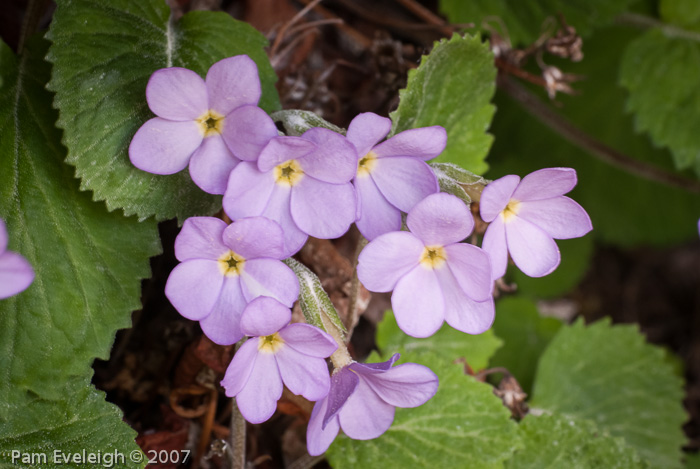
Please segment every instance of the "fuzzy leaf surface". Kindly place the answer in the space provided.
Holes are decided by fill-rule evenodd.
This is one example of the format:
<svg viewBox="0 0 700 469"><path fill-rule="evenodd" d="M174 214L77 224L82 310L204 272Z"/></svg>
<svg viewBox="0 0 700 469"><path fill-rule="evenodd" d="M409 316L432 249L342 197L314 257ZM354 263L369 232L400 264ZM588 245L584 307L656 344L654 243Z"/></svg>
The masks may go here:
<svg viewBox="0 0 700 469"><path fill-rule="evenodd" d="M90 385L91 363L95 357L107 359L117 329L131 326L131 311L140 307L140 280L150 275L149 258L161 251L155 221L138 222L135 217L126 218L119 212L109 213L103 203L92 202L90 194L80 191L72 169L64 163L65 150L61 143L61 132L53 126L58 114L51 106L52 96L44 87L50 76L50 65L43 60L49 45L46 41L36 38L28 42L26 50L19 58L1 41L0 50L0 216L7 224L11 250L22 254L32 265L36 274L33 284L19 295L0 301L0 413L0 449L4 461L8 450L23 449L47 452L51 449L101 451L116 449L126 452L139 449L134 442L135 432L122 421L120 411Z"/></svg>
<svg viewBox="0 0 700 469"><path fill-rule="evenodd" d="M602 320L586 327L582 321L561 329L543 354L540 360L534 386L531 407L570 415L578 419L593 420L601 430L609 432L612 436L621 437L638 452L639 456L655 468L681 468L681 448L686 440L682 428L687 418L681 403L684 395L682 379L675 374L662 349L646 343L636 327L625 325L611 326L609 320Z"/></svg>
<svg viewBox="0 0 700 469"><path fill-rule="evenodd" d="M48 58L54 65L50 88L56 92L55 105L60 111L58 126L64 130L63 142L68 149L67 161L76 167L76 174L81 180L81 190L94 190L94 200L106 200L108 209L122 208L127 215L137 214L141 220L154 215L159 220L177 217L182 222L187 216L210 215L220 209L221 197L207 194L194 185L187 169L170 176L155 175L139 170L131 164L128 155L129 144L137 129L152 116L145 98L145 88L151 74L158 69L173 66L189 68L204 76L211 65L220 59L245 53L257 62L263 88L261 107L269 111L279 108L278 98L274 87L275 75L263 50L267 43L266 39L249 25L237 21L225 13L197 11L189 13L173 24L169 21L170 11L165 2L158 0L60 0L47 37L53 42Z"/></svg>
<svg viewBox="0 0 700 469"><path fill-rule="evenodd" d="M557 13L562 13L568 24L574 26L579 34L586 36L595 28L610 24L614 17L623 11L636 0L521 0L517 1L499 0L440 0L440 9L452 23L473 23L478 30L489 32L486 23L497 30L500 35L507 34L514 46L531 44L541 35L545 21L550 21L556 25ZM499 18L506 27L505 31L493 18Z"/></svg>
<svg viewBox="0 0 700 469"><path fill-rule="evenodd" d="M631 469L648 467L640 459L635 450L626 444L622 438L615 438L600 430L592 421L576 419L566 415L555 414L538 416L528 415L518 424L524 445L505 465L506 469L539 469L549 467L558 467L572 469L604 468L609 469Z"/></svg>
<svg viewBox="0 0 700 469"><path fill-rule="evenodd" d="M492 54L487 43L481 41L478 37L454 35L450 40L444 39L436 43L429 55L423 57L419 67L409 72L407 87L401 91L398 109L389 115L393 121L392 135L408 129L438 125L446 128L448 139L445 151L433 161L455 163L476 174L483 174L488 167L484 161L494 138L486 132L492 119L495 109L490 102L494 94L496 73Z"/></svg>
<svg viewBox="0 0 700 469"><path fill-rule="evenodd" d="M630 93L627 102L627 110L635 114L635 129L639 132L647 132L658 146L670 148L675 165L679 169L693 168L700 176L700 142L697 137L697 130L700 125L700 89L697 85L700 81L700 42L686 38L668 37L661 29L655 28L648 31L629 44L625 52L620 68L620 82Z"/></svg>
<svg viewBox="0 0 700 469"><path fill-rule="evenodd" d="M463 358L474 372L486 368L490 359L503 343L494 333L492 329L478 335L469 335L454 329L445 323L440 330L430 337L420 339L411 337L401 331L392 312L387 311L377 330L377 345L384 356L388 357L395 353L418 355L425 353L435 354L443 358L449 363Z"/></svg>
<svg viewBox="0 0 700 469"><path fill-rule="evenodd" d="M397 408L393 424L388 431L377 439L364 441L352 440L342 435L336 438L326 454L332 467L338 469L362 467L409 467L413 468L464 467L480 469L502 468L504 463L520 445L517 425L510 417L510 413L493 393L491 386L464 375L463 367L427 350L421 353L406 352L401 358L401 363L413 362L428 366L439 376L440 384L436 395L423 406L407 409ZM375 353L368 361L377 361L381 360Z"/></svg>

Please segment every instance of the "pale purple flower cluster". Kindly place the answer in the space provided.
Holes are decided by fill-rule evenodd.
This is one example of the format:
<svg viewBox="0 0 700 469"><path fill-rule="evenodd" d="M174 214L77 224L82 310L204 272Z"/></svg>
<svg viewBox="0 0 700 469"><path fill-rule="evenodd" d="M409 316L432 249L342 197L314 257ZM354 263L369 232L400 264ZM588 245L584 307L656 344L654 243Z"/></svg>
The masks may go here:
<svg viewBox="0 0 700 469"><path fill-rule="evenodd" d="M4 299L17 294L25 290L33 282L35 274L33 268L25 258L19 254L7 250L9 240L5 222L0 218L0 299Z"/></svg>
<svg viewBox="0 0 700 469"><path fill-rule="evenodd" d="M392 423L395 407L413 407L423 404L437 392L438 379L428 368L410 362L392 368L399 355L384 363L366 364L333 360L337 369L329 376L326 359L337 350L336 339L308 324L290 324L292 304L299 298L299 283L292 270L280 261L298 252L310 236L326 239L341 237L353 223L370 242L359 256L358 277L369 291L389 292L399 327L410 336L427 337L436 332L445 321L454 328L473 335L486 331L494 321L493 282L505 273L509 253L526 275L544 276L558 266L560 256L553 239L582 236L592 228L586 212L564 195L576 184L575 171L564 168L543 169L523 178L509 175L486 186L481 197L481 215L490 225L484 237L483 249L463 241L473 232L474 222L469 206L455 196L439 192L438 180L426 161L438 156L446 146L446 131L438 126L407 130L384 140L392 129L390 120L371 113L360 114L351 123L345 136L324 128L313 128L298 136L280 135L273 120L256 105L262 93L254 62L244 55L214 63L204 80L188 69L172 68L155 71L146 90L148 105L157 116L144 124L134 137L128 152L135 166L157 174L173 174L188 166L194 182L205 191L223 195L223 209L233 222L228 225L218 218L198 217L186 220L174 246L180 264L172 271L165 288L169 300L183 316L200 322L203 332L217 344L232 344L249 337L238 349L222 383L228 396L235 397L243 417L256 424L271 418L284 386L315 403L306 438L310 454L323 454L341 429L353 439L372 439L384 433ZM408 231L401 231L405 212Z"/></svg>

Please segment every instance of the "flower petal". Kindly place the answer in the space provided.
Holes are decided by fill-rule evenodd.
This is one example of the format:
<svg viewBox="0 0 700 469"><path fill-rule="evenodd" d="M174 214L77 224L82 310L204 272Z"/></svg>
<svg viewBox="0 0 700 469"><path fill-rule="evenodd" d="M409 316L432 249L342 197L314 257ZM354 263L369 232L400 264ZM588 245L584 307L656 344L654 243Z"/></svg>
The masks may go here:
<svg viewBox="0 0 700 469"><path fill-rule="evenodd" d="M280 331L280 335L287 345L298 352L312 357L325 358L329 357L338 347L336 343L331 336L318 328L307 324L296 323L289 325Z"/></svg>
<svg viewBox="0 0 700 469"><path fill-rule="evenodd" d="M232 153L241 160L248 161L256 161L264 147L273 138L278 137L278 132L273 120L268 116L266 112L256 106L246 105L236 109L224 118L221 136Z"/></svg>
<svg viewBox="0 0 700 469"><path fill-rule="evenodd" d="M330 380L329 371L325 359L321 358L312 357L302 354L285 344L275 355L283 382L292 393L302 396L311 401L317 401L328 395L330 388Z"/></svg>
<svg viewBox="0 0 700 469"><path fill-rule="evenodd" d="M252 300L245 308L241 317L240 327L242 332L248 336L265 336L274 334L291 322L291 310L273 298L267 297L259 297Z"/></svg>
<svg viewBox="0 0 700 469"><path fill-rule="evenodd" d="M313 408L307 428L307 449L310 456L319 456L325 452L338 434L340 428L337 416L331 419L326 424L324 429L323 424L324 416L326 413L329 399L325 398L316 402Z"/></svg>
<svg viewBox="0 0 700 469"><path fill-rule="evenodd" d="M388 360L383 362L371 363L359 363L355 362L349 365L348 368L361 375L376 374L385 372L390 369L394 364L400 357L400 353L396 353Z"/></svg>
<svg viewBox="0 0 700 469"><path fill-rule="evenodd" d="M129 147L129 156L132 164L141 170L155 174L166 175L177 173L186 167L192 155L202 142L202 133L195 121L172 121L157 117L151 119L142 125L133 137Z"/></svg>
<svg viewBox="0 0 700 469"><path fill-rule="evenodd" d="M484 235L482 245L482 249L488 253L491 261L492 277L495 281L505 275L508 263L508 248L506 238L505 224L502 217L496 217L489 225Z"/></svg>
<svg viewBox="0 0 700 469"><path fill-rule="evenodd" d="M473 334L481 334L490 328L494 321L495 313L493 299L490 297L482 302L475 301L464 292L459 285L449 269L439 269L437 274L445 301L445 319L450 326L462 332Z"/></svg>
<svg viewBox="0 0 700 469"><path fill-rule="evenodd" d="M407 214L407 225L411 232L416 236L427 246L436 245L443 246L461 241L467 237L473 229L474 223L472 214L464 202L455 196L444 193L437 193L427 197L420 202Z"/></svg>
<svg viewBox="0 0 700 469"><path fill-rule="evenodd" d="M206 83L209 99L209 108L223 115L227 115L234 109L243 105L257 105L261 95L261 86L257 66L253 60L246 55L238 55L238 56L226 58L215 63L210 68L206 77Z"/></svg>
<svg viewBox="0 0 700 469"><path fill-rule="evenodd" d="M217 261L201 259L190 259L176 266L169 275L165 288L165 295L181 315L190 320L201 320L209 315L218 301L224 282L224 278Z"/></svg>
<svg viewBox="0 0 700 469"><path fill-rule="evenodd" d="M345 434L351 438L359 440L365 440L377 438L389 429L394 420L395 407L383 401L369 386L364 379L360 379L356 390L348 399L345 405L338 414L339 423Z"/></svg>
<svg viewBox="0 0 700 469"><path fill-rule="evenodd" d="M513 194L520 181L519 175L507 175L488 184L483 190L480 199L480 215L483 220L487 222L493 221L506 207L510 201Z"/></svg>
<svg viewBox="0 0 700 469"><path fill-rule="evenodd" d="M447 246L445 248L447 258L446 263L459 286L472 300L479 301L484 301L492 296L493 283L489 256L486 252L479 248L469 244L460 243Z"/></svg>
<svg viewBox="0 0 700 469"><path fill-rule="evenodd" d="M210 314L206 317L200 320L200 326L207 337L214 342L220 345L232 345L241 339L244 335L240 328L240 319L246 304L245 299L241 290L240 282L238 277L225 277L222 289L217 302L213 307Z"/></svg>
<svg viewBox="0 0 700 469"><path fill-rule="evenodd" d="M416 158L426 161L437 157L445 148L447 141L447 134L444 128L440 126L429 127L412 129L404 131L390 138L377 146L373 150L379 158L397 156L402 156Z"/></svg>
<svg viewBox="0 0 700 469"><path fill-rule="evenodd" d="M276 222L264 217L249 217L236 220L225 229L223 233L223 240L233 251L248 260L258 258L263 258L282 259L284 240L284 234L280 225Z"/></svg>
<svg viewBox="0 0 700 469"><path fill-rule="evenodd" d="M524 177L511 197L517 200L524 201L540 200L560 196L572 190L575 186L577 182L577 178L576 171L571 168L546 168L531 173Z"/></svg>
<svg viewBox="0 0 700 469"><path fill-rule="evenodd" d="M323 239L329 239L338 238L348 231L350 225L354 222L356 213L356 197L352 183L338 184L332 184L320 181L312 177L306 176L296 185L292 187L291 200L291 214L294 221L300 230L309 235Z"/></svg>
<svg viewBox="0 0 700 469"><path fill-rule="evenodd" d="M399 280L418 265L424 249L423 243L411 233L405 232L391 232L378 237L367 245L361 252L358 258L358 277L361 283L369 290L373 292L388 292L393 290Z"/></svg>
<svg viewBox="0 0 700 469"><path fill-rule="evenodd" d="M192 121L204 115L208 110L208 100L207 89L204 81L198 74L191 70L178 67L172 67L155 71L151 76L146 87L146 99L150 108L157 116L174 121Z"/></svg>
<svg viewBox="0 0 700 469"><path fill-rule="evenodd" d="M21 255L11 251L0 252L0 299L4 299L17 294L25 290L33 282L35 275L34 271L30 263Z"/></svg>
<svg viewBox="0 0 700 469"><path fill-rule="evenodd" d="M230 174L226 191L223 198L223 206L226 213L231 219L236 220L240 218L262 215L276 186L272 173L261 173L253 163L241 162Z"/></svg>
<svg viewBox="0 0 700 469"><path fill-rule="evenodd" d="M304 156L300 163L304 172L320 181L337 184L350 182L357 172L357 161L356 152L351 143L340 134L324 128L312 128L304 133L301 137L316 144L315 150Z"/></svg>
<svg viewBox="0 0 700 469"><path fill-rule="evenodd" d="M201 145L194 153L190 161L189 169L192 180L204 191L211 194L223 195L226 189L230 173L240 161L239 159L234 156L219 135L214 135L204 139Z"/></svg>
<svg viewBox="0 0 700 469"><path fill-rule="evenodd" d="M445 305L443 295L437 277L432 269L427 269L419 265L398 281L391 297L392 306L398 325L402 331L411 336L420 338L429 337L439 329L444 320L444 311Z"/></svg>
<svg viewBox="0 0 700 469"><path fill-rule="evenodd" d="M370 112L366 112L358 115L352 120L347 130L347 138L356 148L359 159L363 157L381 140L391 131L391 120Z"/></svg>
<svg viewBox="0 0 700 469"><path fill-rule="evenodd" d="M254 366L258 353L258 340L256 338L245 341L237 351L227 369L221 384L225 389L226 396L231 397L235 397L243 389L247 382Z"/></svg>
<svg viewBox="0 0 700 469"><path fill-rule="evenodd" d="M262 215L279 223L283 230L284 234L284 249L283 258L289 257L298 252L305 243L308 238L308 234L302 231L297 225L290 210L291 188L274 184L274 189L269 201L262 214Z"/></svg>
<svg viewBox="0 0 700 469"><path fill-rule="evenodd" d="M586 212L578 203L567 197L562 196L554 198L541 200L530 200L521 202L517 216L534 224L556 239L569 239L583 236L592 230L591 220Z"/></svg>
<svg viewBox="0 0 700 469"><path fill-rule="evenodd" d="M274 354L264 353L258 353L253 368L245 385L236 397L236 402L241 413L248 422L256 424L267 421L275 412L277 402L283 393L283 385Z"/></svg>
<svg viewBox="0 0 700 469"><path fill-rule="evenodd" d="M437 391L439 381L437 375L425 366L413 363L407 363L392 368L384 373L362 375L363 379L372 390L386 403L396 407L409 408L420 406L433 397Z"/></svg>
<svg viewBox="0 0 700 469"><path fill-rule="evenodd" d="M355 390L360 380L357 374L353 373L348 366L340 369L336 369L331 377L331 387L327 398L328 403L322 427L325 427L331 420L343 407L346 403L349 397Z"/></svg>
<svg viewBox="0 0 700 469"><path fill-rule="evenodd" d="M243 293L247 301L251 301L258 296L265 296L273 298L288 307L292 307L293 303L298 299L299 289L299 285L297 277L289 267L280 261L272 259L259 258L250 260L245 263L241 277Z"/></svg>
<svg viewBox="0 0 700 469"><path fill-rule="evenodd" d="M354 184L359 200L359 216L355 223L358 228L364 237L371 241L380 235L394 231L400 231L402 224L401 212L387 201L370 176L357 176L354 180Z"/></svg>
<svg viewBox="0 0 700 469"><path fill-rule="evenodd" d="M424 199L429 195L438 192L439 186L435 174L426 163L416 158L402 157L392 157L388 158L377 159L374 167L371 171L370 175L382 193L390 203L404 212L410 211L416 204Z"/></svg>
<svg viewBox="0 0 700 469"><path fill-rule="evenodd" d="M510 219L506 226L506 236L509 252L514 262L522 272L531 277L541 277L547 275L556 269L560 262L560 253L556 244L550 235L526 220L516 216Z"/></svg>
<svg viewBox="0 0 700 469"><path fill-rule="evenodd" d="M176 258L182 262L192 259L202 259L217 260L229 251L229 247L224 244L222 240L222 235L227 225L223 220L213 217L191 217L186 219L180 232L176 237L174 246Z"/></svg>
<svg viewBox="0 0 700 469"><path fill-rule="evenodd" d="M313 151L317 148L316 144L306 139L295 136L279 136L270 140L262 150L258 159L258 170L265 172L270 171L276 166L290 160L296 160L301 158Z"/></svg>

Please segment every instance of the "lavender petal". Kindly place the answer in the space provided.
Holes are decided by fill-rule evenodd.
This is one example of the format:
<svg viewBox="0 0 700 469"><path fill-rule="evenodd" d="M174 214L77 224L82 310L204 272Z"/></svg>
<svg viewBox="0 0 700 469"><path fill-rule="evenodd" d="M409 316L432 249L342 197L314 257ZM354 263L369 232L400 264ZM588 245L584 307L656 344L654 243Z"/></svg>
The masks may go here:
<svg viewBox="0 0 700 469"><path fill-rule="evenodd" d="M274 221L264 217L249 217L236 220L225 229L223 233L223 239L227 246L236 253L242 256L246 259L263 258L281 259L283 254L284 234L280 225Z"/></svg>
<svg viewBox="0 0 700 469"><path fill-rule="evenodd" d="M331 184L320 181L312 177L305 176L292 190L290 207L292 218L299 229L308 235L323 239L331 239L341 237L355 220L356 210L356 197L354 189L351 183L339 184Z"/></svg>
<svg viewBox="0 0 700 469"><path fill-rule="evenodd" d="M338 347L336 343L332 337L318 328L307 324L296 323L289 325L280 331L280 335L285 342L286 345L300 353L311 357L326 358L336 351Z"/></svg>
<svg viewBox="0 0 700 469"><path fill-rule="evenodd" d="M205 335L214 342L220 345L232 345L241 339L244 335L240 328L240 319L246 304L243 294L241 290L240 282L238 277L226 277L220 294L216 303L212 308L211 313L206 317L200 320L200 325Z"/></svg>
<svg viewBox="0 0 700 469"><path fill-rule="evenodd" d="M357 159L355 150L350 142L343 136L327 129L321 128L313 128L303 133L302 138L316 143L316 149L303 157L300 163L305 173L318 180L329 183L340 184L350 182L356 174L357 168Z"/></svg>
<svg viewBox="0 0 700 469"><path fill-rule="evenodd" d="M398 281L412 270L419 265L420 259L425 247L422 242L412 234L407 232L393 232L379 236L368 244L361 252L358 259L358 277L361 283L369 290L375 292L389 292L394 290Z"/></svg>
<svg viewBox="0 0 700 469"><path fill-rule="evenodd" d="M552 237L528 221L515 216L506 225L506 238L509 252L514 262L522 272L531 277L541 277L547 275L556 269L560 262L560 252Z"/></svg>
<svg viewBox="0 0 700 469"><path fill-rule="evenodd" d="M366 112L358 115L352 120L347 130L347 139L355 146L359 159L363 157L381 140L388 134L391 129L391 120L370 112Z"/></svg>
<svg viewBox="0 0 700 469"><path fill-rule="evenodd" d="M459 286L472 300L479 301L483 301L491 297L493 286L491 267L489 256L486 252L479 248L470 244L459 243L446 246L445 249L447 258L446 263Z"/></svg>
<svg viewBox="0 0 700 469"><path fill-rule="evenodd" d="M355 222L357 227L365 238L371 241L380 235L394 231L400 231L402 223L401 215L401 211L390 204L378 189L371 176L357 176L354 180L354 184L359 200L358 206L359 210L359 216Z"/></svg>
<svg viewBox="0 0 700 469"><path fill-rule="evenodd" d="M591 220L586 212L578 203L567 197L561 196L549 199L522 201L519 207L518 216L536 225L555 239L569 239L583 236L592 230Z"/></svg>
<svg viewBox="0 0 700 469"><path fill-rule="evenodd" d="M531 173L524 177L511 197L521 201L529 201L540 200L560 196L572 190L575 186L577 182L577 178L576 171L571 168L546 168Z"/></svg>
<svg viewBox="0 0 700 469"><path fill-rule="evenodd" d="M277 137L278 133L276 126L266 112L256 106L250 105L245 105L234 110L224 118L221 136L232 153L242 161L256 161L263 149L271 139Z"/></svg>
<svg viewBox="0 0 700 469"><path fill-rule="evenodd" d="M287 307L292 307L293 303L297 300L299 292L299 285L297 277L289 267L280 261L272 259L259 258L250 260L245 263L241 277L243 293L247 301L251 301L258 296L266 296L274 298Z"/></svg>
<svg viewBox="0 0 700 469"><path fill-rule="evenodd" d="M206 84L209 98L208 103L210 108L223 115L227 115L234 109L244 105L257 105L261 95L261 86L257 66L254 61L245 55L239 55L234 57L226 58L215 63L210 68L206 77Z"/></svg>
<svg viewBox="0 0 700 469"><path fill-rule="evenodd" d="M392 368L384 373L369 374L361 376L369 387L386 403L396 407L411 408L422 405L434 396L437 391L439 381L437 375L425 366L413 363L407 363Z"/></svg>
<svg viewBox="0 0 700 469"><path fill-rule="evenodd" d="M506 207L510 201L513 194L521 179L516 175L507 175L490 183L483 189L480 200L480 215L483 220L487 222L493 221Z"/></svg>
<svg viewBox="0 0 700 469"><path fill-rule="evenodd" d="M292 393L302 396L311 401L317 401L328 395L330 388L330 380L328 368L326 361L322 358L310 357L299 352L285 344L275 355L283 382Z"/></svg>
<svg viewBox="0 0 700 469"><path fill-rule="evenodd" d="M393 422L395 411L395 407L383 401L369 386L364 379L360 379L355 392L349 396L345 405L338 414L339 423L345 434L351 438L359 440L375 439L387 431Z"/></svg>
<svg viewBox="0 0 700 469"><path fill-rule="evenodd" d="M189 171L192 179L199 188L208 193L220 195L225 193L230 173L240 161L239 159L234 156L219 135L214 135L204 139L201 145L192 155L189 166Z"/></svg>
<svg viewBox="0 0 700 469"><path fill-rule="evenodd" d="M240 393L245 386L252 372L258 353L258 340L255 338L250 340L245 341L237 351L227 369L221 384L225 389L226 396L233 397Z"/></svg>
<svg viewBox="0 0 700 469"><path fill-rule="evenodd" d="M224 284L224 278L217 261L201 259L192 259L177 265L169 275L165 288L165 295L181 315L190 320L202 320L209 315L216 304Z"/></svg>
<svg viewBox="0 0 700 469"><path fill-rule="evenodd" d="M447 134L445 129L440 126L434 126L422 128L412 129L404 131L375 146L374 151L379 158L385 157L402 156L416 158L426 161L437 157L445 148L447 141Z"/></svg>
<svg viewBox="0 0 700 469"><path fill-rule="evenodd" d="M284 327L290 322L292 317L290 309L273 298L267 297L259 297L252 300L245 308L242 314L240 324L241 331L248 336L266 336L274 334Z"/></svg>
<svg viewBox="0 0 700 469"><path fill-rule="evenodd" d="M325 425L323 423L328 404L328 398L317 401L313 408L307 430L307 447L308 453L312 456L319 456L325 452L338 434L340 428L337 416L334 417L327 421Z"/></svg>
<svg viewBox="0 0 700 469"><path fill-rule="evenodd" d="M427 269L419 265L398 281L391 297L391 302L398 325L402 331L411 336L420 338L429 337L439 329L444 320L445 303L437 277L432 269Z"/></svg>
<svg viewBox="0 0 700 469"><path fill-rule="evenodd" d="M495 280L504 276L506 272L508 263L508 248L506 238L505 223L501 217L496 217L490 224L485 232L482 244L482 249L488 253L491 261L492 277Z"/></svg>
<svg viewBox="0 0 700 469"><path fill-rule="evenodd" d="M258 352L253 369L245 385L236 397L236 402L241 413L248 422L255 424L267 421L275 412L277 402L283 393L283 385L274 354Z"/></svg>
<svg viewBox="0 0 700 469"><path fill-rule="evenodd" d="M202 259L217 260L229 251L229 247L224 244L222 240L222 235L227 225L223 220L213 217L192 217L185 220L182 228L175 241L175 255L178 260L182 262L192 259Z"/></svg>
<svg viewBox="0 0 700 469"><path fill-rule="evenodd" d="M466 238L471 232L474 225L473 217L468 207L458 197L444 193L437 193L427 197L420 202L408 213L407 224L412 233L416 236L427 246L435 245L442 246L459 242Z"/></svg>
<svg viewBox="0 0 700 469"><path fill-rule="evenodd" d="M381 192L390 203L404 212L410 211L418 203L431 194L438 192L439 186L435 175L430 167L424 162L416 158L402 157L390 157L376 160L376 166L371 173L372 178Z"/></svg>
<svg viewBox="0 0 700 469"><path fill-rule="evenodd" d="M151 110L159 117L173 121L192 121L204 115L208 110L208 99L207 90L204 80L196 73L188 69L177 67L156 70L151 76L146 87L146 99Z"/></svg>
<svg viewBox="0 0 700 469"><path fill-rule="evenodd" d="M166 175L177 173L187 166L191 156L200 145L203 139L202 133L198 125L193 121L173 121L156 117L144 123L134 136L129 147L129 155L131 163L141 170L155 174Z"/></svg>
<svg viewBox="0 0 700 469"><path fill-rule="evenodd" d="M269 141L262 150L258 159L258 169L263 172L270 171L275 167L289 160L297 160L312 152L317 149L317 145L309 140L300 137L292 136L278 136Z"/></svg>
<svg viewBox="0 0 700 469"><path fill-rule="evenodd" d="M31 265L24 257L17 253L10 251L5 251L0 253L0 299L4 299L17 294L23 291L30 286L34 279L35 275L34 271Z"/></svg>
<svg viewBox="0 0 700 469"><path fill-rule="evenodd" d="M450 326L462 332L473 334L479 334L484 332L490 328L494 320L494 304L490 295L484 302L478 302L469 297L462 289L452 274L449 269L440 269L437 272L445 303L445 319Z"/></svg>
<svg viewBox="0 0 700 469"><path fill-rule="evenodd" d="M227 215L234 220L242 218L262 215L271 197L276 185L272 173L261 173L253 163L243 162L237 165L230 175L226 191L223 198L223 207Z"/></svg>

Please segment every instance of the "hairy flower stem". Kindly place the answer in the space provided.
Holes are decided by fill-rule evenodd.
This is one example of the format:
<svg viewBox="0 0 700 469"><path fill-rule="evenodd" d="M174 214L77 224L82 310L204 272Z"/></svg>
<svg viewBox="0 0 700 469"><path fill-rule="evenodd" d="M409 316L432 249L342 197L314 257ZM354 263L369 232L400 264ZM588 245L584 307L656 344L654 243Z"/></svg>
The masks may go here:
<svg viewBox="0 0 700 469"><path fill-rule="evenodd" d="M347 328L348 332L345 339L346 343L349 342L355 327L359 319L359 315L357 309L357 302L360 289L360 284L357 272L358 259L360 253L368 241L364 236L360 235L357 242L353 260L353 275L351 281L350 294L347 318L348 316Z"/></svg>
<svg viewBox="0 0 700 469"><path fill-rule="evenodd" d="M332 354L330 358L333 364L334 368L339 369L352 363L352 358L345 344L344 334L328 317L324 312L320 315L324 328L327 333L331 335L338 345L338 349Z"/></svg>
<svg viewBox="0 0 700 469"><path fill-rule="evenodd" d="M246 447L246 422L242 415L234 398L232 398L232 408L230 428L230 434L232 453L232 460L231 469L244 469L246 465L246 457L245 453ZM239 349L243 342L243 340L236 344L236 351Z"/></svg>

